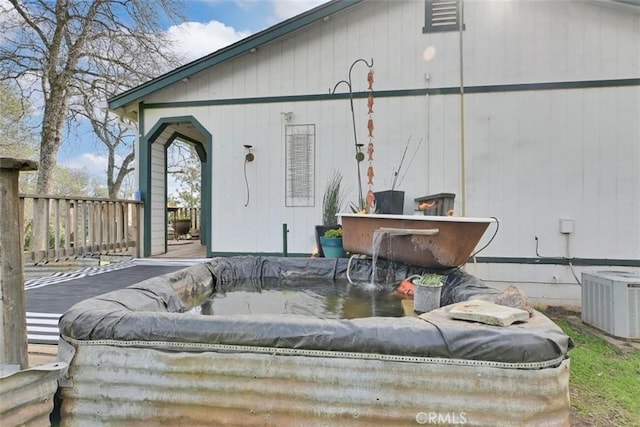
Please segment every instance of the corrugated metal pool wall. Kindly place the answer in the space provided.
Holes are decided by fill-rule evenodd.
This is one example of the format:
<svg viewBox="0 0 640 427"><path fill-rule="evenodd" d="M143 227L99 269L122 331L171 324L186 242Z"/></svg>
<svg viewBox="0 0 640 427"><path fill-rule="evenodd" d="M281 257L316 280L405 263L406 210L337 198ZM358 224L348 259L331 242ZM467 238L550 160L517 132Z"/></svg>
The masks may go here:
<svg viewBox="0 0 640 427"><path fill-rule="evenodd" d="M58 387L59 372L66 367L66 363L58 362L16 372L0 378L0 426L51 426L49 418L54 406L54 395Z"/></svg>
<svg viewBox="0 0 640 427"><path fill-rule="evenodd" d="M264 349L258 348L207 345L100 341L96 342L75 342L76 352L68 373L71 387L62 389L62 426L228 425L247 426L267 425L280 426L412 426L439 423L496 426L568 426L570 416L569 393L569 360L563 361L558 367L532 370L501 368L468 361L464 365L442 360L369 355L366 359L350 353Z"/></svg>

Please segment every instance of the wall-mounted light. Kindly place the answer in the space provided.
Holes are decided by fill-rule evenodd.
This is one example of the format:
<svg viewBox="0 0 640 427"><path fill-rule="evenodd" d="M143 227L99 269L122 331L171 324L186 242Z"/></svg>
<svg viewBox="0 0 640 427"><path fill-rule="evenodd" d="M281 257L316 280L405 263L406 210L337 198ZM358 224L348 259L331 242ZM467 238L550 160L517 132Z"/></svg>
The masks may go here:
<svg viewBox="0 0 640 427"><path fill-rule="evenodd" d="M190 77L183 77L185 78L181 79L181 82L186 83L188 83L190 79L188 78Z"/></svg>
<svg viewBox="0 0 640 427"><path fill-rule="evenodd" d="M245 162L252 162L255 158L254 154L251 151L252 145L244 145L244 147L247 151L247 153L245 156Z"/></svg>
<svg viewBox="0 0 640 427"><path fill-rule="evenodd" d="M291 122L293 114L293 112L281 112L281 114L283 118L286 122Z"/></svg>
<svg viewBox="0 0 640 427"><path fill-rule="evenodd" d="M257 49L255 47L253 48L252 48L248 51L251 53L256 53Z"/></svg>
<svg viewBox="0 0 640 427"><path fill-rule="evenodd" d="M362 162L365 158L365 156L363 152L361 151L364 144L360 143L359 143L355 145L357 146L357 152L355 157L358 163Z"/></svg>

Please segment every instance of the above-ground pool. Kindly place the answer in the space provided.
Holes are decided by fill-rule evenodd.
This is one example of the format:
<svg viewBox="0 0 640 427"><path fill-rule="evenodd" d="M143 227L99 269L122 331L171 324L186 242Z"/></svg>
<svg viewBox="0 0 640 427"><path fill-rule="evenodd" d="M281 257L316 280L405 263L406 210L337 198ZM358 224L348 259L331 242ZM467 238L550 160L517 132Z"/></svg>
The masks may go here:
<svg viewBox="0 0 640 427"><path fill-rule="evenodd" d="M460 270L448 270L441 297L442 307L419 317L407 313L400 299L393 294L395 284L409 275L423 272L413 267L380 263L388 285L376 288L346 282L347 259L310 259L239 257L219 258L81 302L65 313L60 322L60 357L70 365L62 383L62 425L266 425L283 426L414 425L438 422L477 425L569 425L569 338L545 316L536 311L527 322L501 327L455 320L448 315L450 304L473 298L493 299L497 292ZM366 283L371 276L371 261L355 260L349 273L355 283Z"/></svg>

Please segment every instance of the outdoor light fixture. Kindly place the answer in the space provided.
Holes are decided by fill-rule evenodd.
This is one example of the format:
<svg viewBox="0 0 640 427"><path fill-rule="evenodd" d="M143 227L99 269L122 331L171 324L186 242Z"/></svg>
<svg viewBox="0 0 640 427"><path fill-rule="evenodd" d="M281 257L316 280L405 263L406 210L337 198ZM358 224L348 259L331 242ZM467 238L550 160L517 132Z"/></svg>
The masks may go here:
<svg viewBox="0 0 640 427"><path fill-rule="evenodd" d="M357 152L355 157L358 163L362 162L364 160L365 156L363 152L361 151L364 144L358 143L357 146Z"/></svg>
<svg viewBox="0 0 640 427"><path fill-rule="evenodd" d="M255 158L254 154L251 151L252 145L244 145L245 149L248 151L245 157L245 162L252 162Z"/></svg>

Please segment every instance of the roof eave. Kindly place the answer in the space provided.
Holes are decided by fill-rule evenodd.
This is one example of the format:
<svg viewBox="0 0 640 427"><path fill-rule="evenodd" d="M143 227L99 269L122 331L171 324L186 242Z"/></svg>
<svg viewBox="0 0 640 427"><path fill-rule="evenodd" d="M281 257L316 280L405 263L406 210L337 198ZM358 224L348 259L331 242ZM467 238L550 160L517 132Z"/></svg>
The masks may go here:
<svg viewBox="0 0 640 427"><path fill-rule="evenodd" d="M210 54L178 68L113 97L107 101L110 110L118 109L141 99L158 90L180 81L206 69L226 61L276 39L350 7L365 0L333 0L275 25Z"/></svg>
<svg viewBox="0 0 640 427"><path fill-rule="evenodd" d="M640 0L613 0L619 2L619 3L623 3L628 4L634 6L640 6Z"/></svg>

